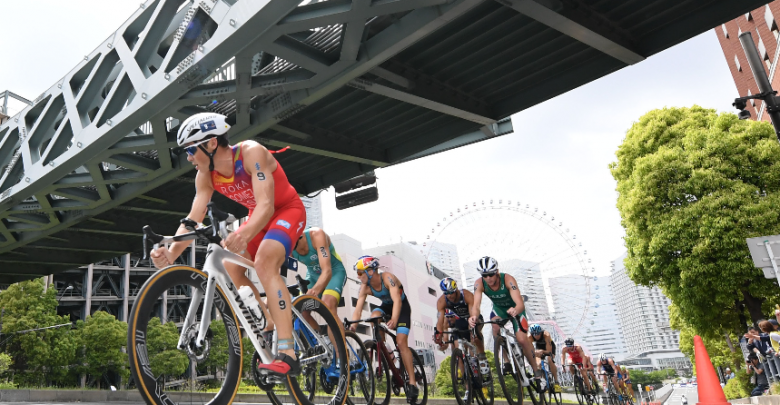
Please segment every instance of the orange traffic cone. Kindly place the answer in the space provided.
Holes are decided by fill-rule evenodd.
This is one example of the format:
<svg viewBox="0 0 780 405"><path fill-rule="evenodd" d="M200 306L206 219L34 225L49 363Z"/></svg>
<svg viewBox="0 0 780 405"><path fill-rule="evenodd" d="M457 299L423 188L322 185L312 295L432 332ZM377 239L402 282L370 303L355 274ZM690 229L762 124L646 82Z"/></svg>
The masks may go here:
<svg viewBox="0 0 780 405"><path fill-rule="evenodd" d="M697 388L699 401L697 405L720 405L729 404L725 397L724 393L703 342L700 336L696 335L694 339L695 358L698 384Z"/></svg>

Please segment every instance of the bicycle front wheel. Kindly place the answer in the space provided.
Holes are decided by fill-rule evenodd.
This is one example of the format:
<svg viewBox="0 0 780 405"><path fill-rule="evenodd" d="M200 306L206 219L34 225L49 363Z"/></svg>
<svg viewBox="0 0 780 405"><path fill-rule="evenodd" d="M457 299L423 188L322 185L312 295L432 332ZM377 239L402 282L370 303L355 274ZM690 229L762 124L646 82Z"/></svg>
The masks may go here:
<svg viewBox="0 0 780 405"><path fill-rule="evenodd" d="M237 393L242 372L242 343L239 333L239 320L218 285L214 294L214 309L207 320L201 319L203 300L192 308L197 308L197 318L194 324L185 331L180 332L174 323L182 322L187 314L190 302L196 291L204 292L208 277L204 272L188 266L172 266L155 272L142 286L132 308L128 321L128 353L130 369L135 382L145 402L150 405L168 405L172 403L230 404ZM200 322L210 322L209 332L204 346L199 348L194 344ZM181 333L186 334L185 348L176 347ZM207 386L219 386L218 392L207 392ZM214 321L217 315L221 316L221 321Z"/></svg>
<svg viewBox="0 0 780 405"><path fill-rule="evenodd" d="M350 394L347 398L348 405L374 405L375 386L376 382L374 378L374 373L370 357L366 348L356 333L351 331L347 330L345 334L349 359L349 368L351 376Z"/></svg>
<svg viewBox="0 0 780 405"><path fill-rule="evenodd" d="M366 340L365 345L371 360L370 366L374 372L375 380L375 392L374 401L375 405L388 405L392 396L392 391L393 383L388 361L384 355L382 350L378 349L377 342L373 340ZM382 341L378 344L384 344Z"/></svg>
<svg viewBox="0 0 780 405"><path fill-rule="evenodd" d="M523 405L523 392L522 379L519 374L524 371L520 364L515 361L513 354L508 351L506 341L500 337L494 338L494 351L496 371L499 381L501 387L508 405Z"/></svg>
<svg viewBox="0 0 780 405"><path fill-rule="evenodd" d="M458 349L453 349L452 352L450 363L453 393L459 405L469 405L473 394L472 383L469 366L466 362L464 354Z"/></svg>
<svg viewBox="0 0 780 405"><path fill-rule="evenodd" d="M577 400L580 405L586 405L586 397L584 389L583 381L580 376L576 375L574 377L574 387L575 393Z"/></svg>

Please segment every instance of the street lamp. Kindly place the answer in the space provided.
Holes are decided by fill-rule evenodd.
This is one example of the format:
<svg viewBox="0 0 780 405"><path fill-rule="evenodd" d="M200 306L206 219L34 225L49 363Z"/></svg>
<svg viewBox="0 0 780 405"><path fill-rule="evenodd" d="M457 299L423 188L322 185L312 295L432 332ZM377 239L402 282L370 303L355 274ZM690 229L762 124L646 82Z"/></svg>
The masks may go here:
<svg viewBox="0 0 780 405"><path fill-rule="evenodd" d="M68 285L60 294L58 298L57 297L58 306L61 299L64 295L66 291L74 289L72 285Z"/></svg>

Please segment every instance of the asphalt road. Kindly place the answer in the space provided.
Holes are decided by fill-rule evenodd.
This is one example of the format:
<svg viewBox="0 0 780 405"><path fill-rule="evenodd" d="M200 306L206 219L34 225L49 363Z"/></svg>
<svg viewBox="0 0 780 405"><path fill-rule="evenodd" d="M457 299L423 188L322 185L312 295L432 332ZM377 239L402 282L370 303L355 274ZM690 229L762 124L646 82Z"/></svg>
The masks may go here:
<svg viewBox="0 0 780 405"><path fill-rule="evenodd" d="M688 405L695 405L698 401L697 387L687 387L683 388L678 388L674 389L664 405L682 405L681 399L683 394L687 399Z"/></svg>

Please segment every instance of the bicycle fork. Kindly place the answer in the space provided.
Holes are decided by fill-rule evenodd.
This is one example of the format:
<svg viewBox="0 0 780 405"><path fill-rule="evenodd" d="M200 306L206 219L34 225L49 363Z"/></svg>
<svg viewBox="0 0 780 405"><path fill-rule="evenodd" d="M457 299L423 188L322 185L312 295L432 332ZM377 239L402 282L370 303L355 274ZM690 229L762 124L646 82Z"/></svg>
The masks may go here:
<svg viewBox="0 0 780 405"><path fill-rule="evenodd" d="M522 360L523 353L522 352L522 348L512 344L508 344L507 347L516 347L518 350L511 351L515 361L511 363L516 374L521 376L521 384L524 388L530 386L530 382L526 374L526 370L517 370L516 367L520 364L525 364Z"/></svg>

